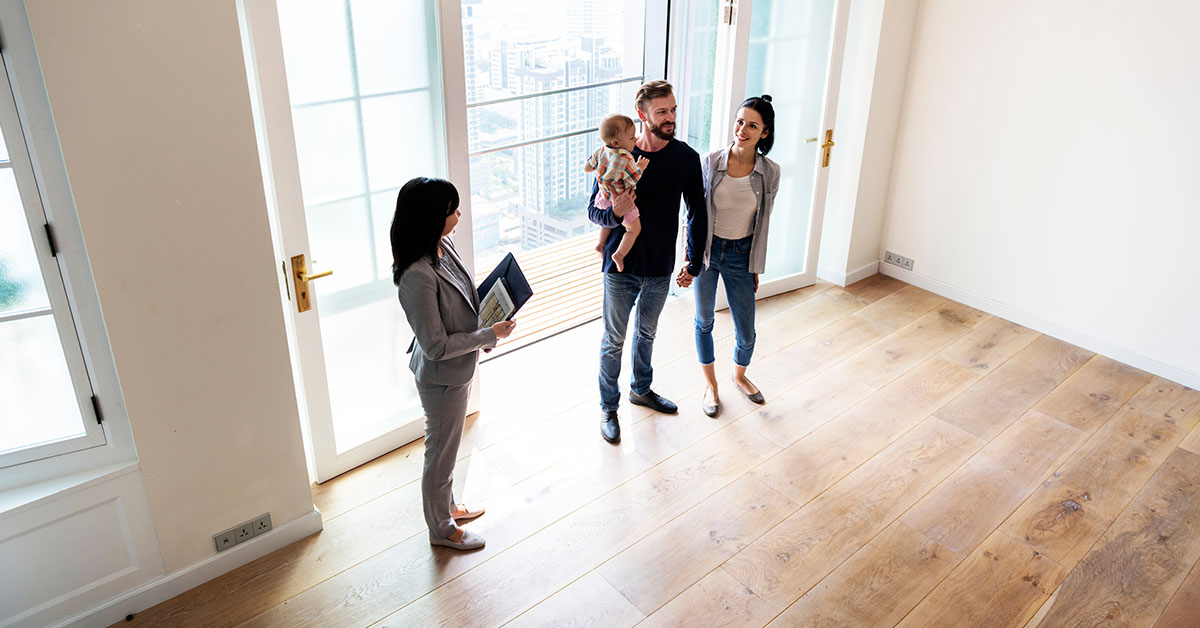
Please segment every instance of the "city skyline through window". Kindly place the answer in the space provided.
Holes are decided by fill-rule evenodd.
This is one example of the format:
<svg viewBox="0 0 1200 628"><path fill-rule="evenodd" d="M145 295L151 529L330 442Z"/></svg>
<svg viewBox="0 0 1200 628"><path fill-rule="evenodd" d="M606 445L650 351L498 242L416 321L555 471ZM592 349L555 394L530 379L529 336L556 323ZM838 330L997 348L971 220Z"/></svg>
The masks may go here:
<svg viewBox="0 0 1200 628"><path fill-rule="evenodd" d="M645 0L564 2L515 0L462 0L463 39L470 160L473 239L477 269L488 269L509 251L529 251L597 230L587 218L586 208L594 177L583 171L583 162L601 144L596 128L603 117L614 112L635 117L633 96L643 79Z"/></svg>

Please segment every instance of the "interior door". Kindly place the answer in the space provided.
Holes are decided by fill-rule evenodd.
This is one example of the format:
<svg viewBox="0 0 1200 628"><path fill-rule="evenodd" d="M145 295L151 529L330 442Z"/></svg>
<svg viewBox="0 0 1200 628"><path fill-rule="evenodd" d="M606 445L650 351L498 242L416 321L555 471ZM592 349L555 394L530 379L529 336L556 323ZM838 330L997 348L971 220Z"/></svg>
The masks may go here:
<svg viewBox="0 0 1200 628"><path fill-rule="evenodd" d="M273 202L282 287L288 312L293 360L312 475L319 483L416 439L423 434L423 413L405 353L412 337L392 283L389 227L399 186L414 176L449 177L437 8L435 0L247 0L241 5L250 74L269 200ZM304 269L292 262L303 254ZM307 297L310 309L300 306Z"/></svg>
<svg viewBox="0 0 1200 628"><path fill-rule="evenodd" d="M694 33L687 47L689 58L679 70L689 94L683 125L689 141L700 151L730 146L737 108L746 97L770 94L776 113L776 138L769 157L781 166L782 176L771 219L766 273L760 277L759 299L814 284L828 176L828 155L836 142L835 119L850 0L699 0L692 3L685 18ZM718 307L724 307L724 290L718 290ZM711 103L707 116L703 106Z"/></svg>

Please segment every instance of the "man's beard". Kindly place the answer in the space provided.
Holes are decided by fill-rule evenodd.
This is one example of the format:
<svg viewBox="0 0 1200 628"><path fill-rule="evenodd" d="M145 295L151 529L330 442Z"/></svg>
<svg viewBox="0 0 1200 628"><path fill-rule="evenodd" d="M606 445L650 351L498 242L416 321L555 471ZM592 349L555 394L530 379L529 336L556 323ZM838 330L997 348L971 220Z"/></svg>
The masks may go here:
<svg viewBox="0 0 1200 628"><path fill-rule="evenodd" d="M675 134L675 128L674 123L670 123L672 127L671 131L668 132L663 130L662 127L647 121L646 124L653 135L663 140L670 140L674 138Z"/></svg>

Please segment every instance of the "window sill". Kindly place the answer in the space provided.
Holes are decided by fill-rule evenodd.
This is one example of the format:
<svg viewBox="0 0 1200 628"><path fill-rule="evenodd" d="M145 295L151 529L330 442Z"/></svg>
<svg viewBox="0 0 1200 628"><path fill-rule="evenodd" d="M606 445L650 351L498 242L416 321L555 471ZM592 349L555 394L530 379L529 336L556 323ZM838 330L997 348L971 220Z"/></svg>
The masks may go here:
<svg viewBox="0 0 1200 628"><path fill-rule="evenodd" d="M58 498L86 489L90 487L139 470L141 466L135 461L126 461L43 481L0 491L0 517L10 516Z"/></svg>

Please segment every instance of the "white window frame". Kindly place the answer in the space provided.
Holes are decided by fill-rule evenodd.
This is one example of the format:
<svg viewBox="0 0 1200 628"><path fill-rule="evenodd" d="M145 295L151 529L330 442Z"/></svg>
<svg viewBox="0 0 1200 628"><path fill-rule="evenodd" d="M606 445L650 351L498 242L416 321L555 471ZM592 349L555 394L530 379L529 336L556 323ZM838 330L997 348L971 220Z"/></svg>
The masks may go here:
<svg viewBox="0 0 1200 628"><path fill-rule="evenodd" d="M54 478L103 468L136 460L132 437L97 293L52 116L24 3L19 0L0 0L0 56L4 60L0 80L0 117L3 121L5 140L33 239L49 299L66 357L80 410L87 432L84 436L18 450L0 456L0 492ZM58 255L52 255L44 225L50 225ZM94 408L99 408L102 422L98 421Z"/></svg>

